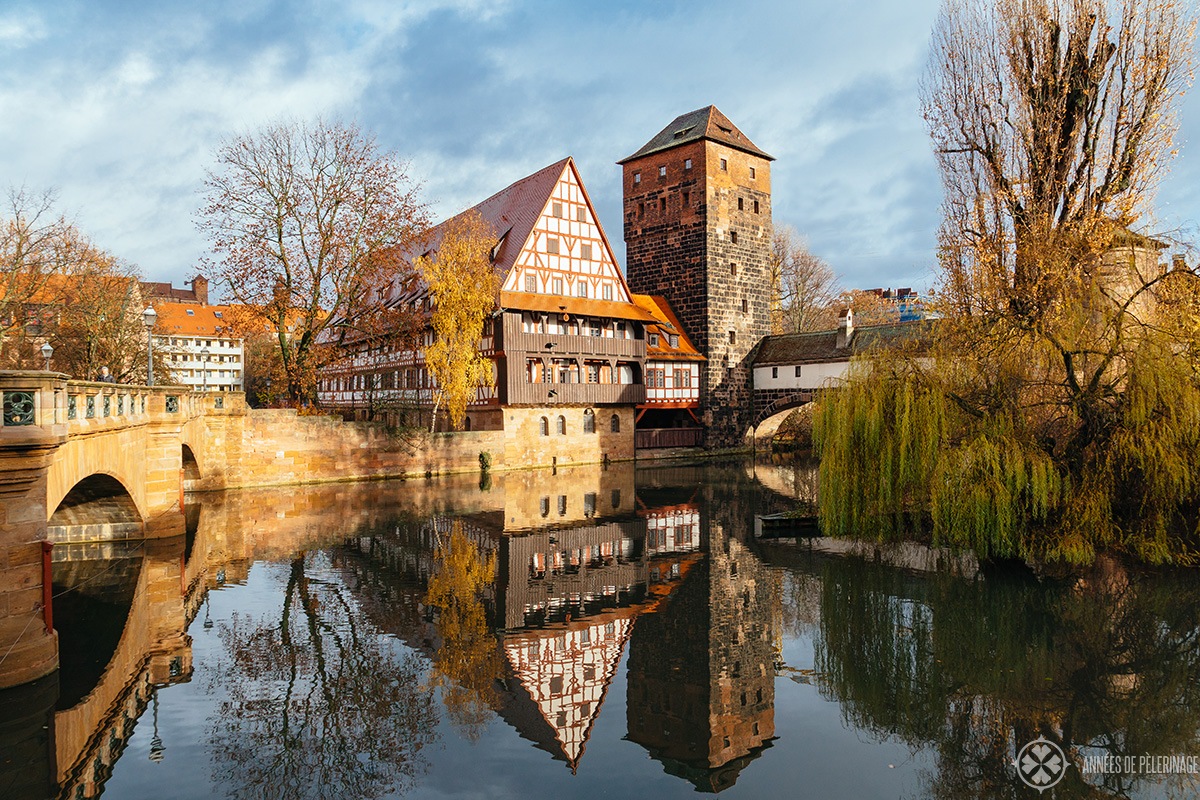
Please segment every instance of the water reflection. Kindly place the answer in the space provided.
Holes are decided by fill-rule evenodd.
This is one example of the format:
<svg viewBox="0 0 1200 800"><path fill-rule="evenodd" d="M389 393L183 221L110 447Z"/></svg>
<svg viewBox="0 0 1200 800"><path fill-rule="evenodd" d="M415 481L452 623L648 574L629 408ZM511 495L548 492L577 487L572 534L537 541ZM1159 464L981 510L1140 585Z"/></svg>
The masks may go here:
<svg viewBox="0 0 1200 800"><path fill-rule="evenodd" d="M22 753L20 769L8 758L0 772L21 797L171 796L374 797L468 792L523 795L533 779L548 793L600 797L619 779L680 797L696 790L737 795L796 787L800 774L830 773L854 796L893 796L898 792L859 790L854 761L806 761L834 731L798 727L796 714L816 714L832 700L855 738L880 748L901 741L915 761L893 774L934 797L1026 797L1010 763L1017 747L1042 734L1080 755L1200 754L1199 594L1191 575L1130 574L1111 564L1080 581L1057 583L955 568L935 553L866 550L866 559L809 546L755 541L755 517L791 508L815 489L806 465L737 465L699 467L580 469L498 475L483 489L475 477L196 496L185 537L127 549L57 550L55 590L63 596L64 668L55 680L1 695L0 752ZM1056 797L1152 796L1163 786L1136 776L1069 773ZM508 791L503 782L509 763L522 775ZM1185 797L1194 787L1175 779L1170 785Z"/></svg>

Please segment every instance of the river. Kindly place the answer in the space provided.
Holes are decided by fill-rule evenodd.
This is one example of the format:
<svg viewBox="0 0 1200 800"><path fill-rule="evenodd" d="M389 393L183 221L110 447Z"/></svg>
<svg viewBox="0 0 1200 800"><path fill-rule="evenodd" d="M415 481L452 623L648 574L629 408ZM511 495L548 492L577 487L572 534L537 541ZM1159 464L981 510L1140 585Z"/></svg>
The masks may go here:
<svg viewBox="0 0 1200 800"><path fill-rule="evenodd" d="M738 462L693 465L591 467L401 482L345 484L188 496L186 537L132 544L55 547L55 610L62 657L59 674L0 695L0 798L512 798L689 797L698 792L753 798L1194 797L1200 788L1200 583L1191 572L1133 571L1106 562L1082 577L1047 581L1020 569L979 568L969 557L914 547L856 549L823 540L759 539L762 518L813 498L811 468Z"/></svg>

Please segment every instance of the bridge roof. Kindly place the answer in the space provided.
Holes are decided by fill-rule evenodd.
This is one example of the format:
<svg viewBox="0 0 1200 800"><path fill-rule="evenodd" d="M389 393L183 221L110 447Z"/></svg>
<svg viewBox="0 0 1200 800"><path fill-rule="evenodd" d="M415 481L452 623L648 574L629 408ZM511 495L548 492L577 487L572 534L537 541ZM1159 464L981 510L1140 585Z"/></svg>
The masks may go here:
<svg viewBox="0 0 1200 800"><path fill-rule="evenodd" d="M930 338L932 325L930 321L921 320L884 325L858 327L853 330L849 348L837 348L837 330L776 335L765 337L760 343L753 360L754 366L788 365L844 361L854 355L860 354L879 346L897 345L903 342L926 341Z"/></svg>

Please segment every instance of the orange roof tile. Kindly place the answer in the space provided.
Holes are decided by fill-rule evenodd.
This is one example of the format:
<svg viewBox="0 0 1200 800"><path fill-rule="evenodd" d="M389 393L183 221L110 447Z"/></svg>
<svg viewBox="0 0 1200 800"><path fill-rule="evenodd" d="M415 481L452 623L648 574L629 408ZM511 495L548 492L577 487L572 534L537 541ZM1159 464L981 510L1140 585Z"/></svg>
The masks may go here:
<svg viewBox="0 0 1200 800"><path fill-rule="evenodd" d="M698 351L690 340L664 296L633 294L632 298L635 304L652 318L653 322L647 326L647 334L657 333L659 344L655 346L647 345L647 359L698 361L707 360ZM670 347L670 335L678 335L678 347Z"/></svg>
<svg viewBox="0 0 1200 800"><path fill-rule="evenodd" d="M204 305L196 303L160 302L153 304L158 315L155 327L155 333L161 335L219 335L240 338L242 334L235 332L233 322L230 318L230 307L222 305Z"/></svg>

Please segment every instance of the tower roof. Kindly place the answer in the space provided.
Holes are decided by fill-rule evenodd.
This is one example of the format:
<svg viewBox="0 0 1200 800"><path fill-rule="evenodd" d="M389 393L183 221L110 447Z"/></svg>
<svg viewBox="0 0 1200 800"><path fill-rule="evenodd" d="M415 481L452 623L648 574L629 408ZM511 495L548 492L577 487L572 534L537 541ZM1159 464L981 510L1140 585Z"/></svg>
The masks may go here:
<svg viewBox="0 0 1200 800"><path fill-rule="evenodd" d="M658 152L703 139L711 140L769 160L775 159L756 146L713 104L679 116L669 124L635 153L617 162L621 164Z"/></svg>

